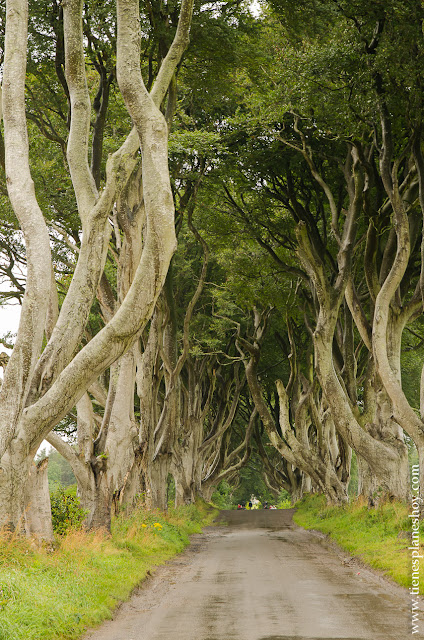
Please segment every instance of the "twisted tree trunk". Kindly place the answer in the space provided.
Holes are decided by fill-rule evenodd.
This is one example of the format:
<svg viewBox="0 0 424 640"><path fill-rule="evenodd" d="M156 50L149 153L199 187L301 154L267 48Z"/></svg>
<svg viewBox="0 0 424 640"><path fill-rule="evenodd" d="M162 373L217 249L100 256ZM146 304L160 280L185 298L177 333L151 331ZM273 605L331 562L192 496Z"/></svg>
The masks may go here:
<svg viewBox="0 0 424 640"><path fill-rule="evenodd" d="M28 269L27 285L17 342L6 370L0 396L0 526L19 527L25 508L25 487L33 457L39 445L52 429L75 405L103 371L128 351L150 318L162 289L171 258L175 250L174 208L168 169L168 135L166 121L159 108L187 44L193 4L191 0L183 0L177 32L150 94L144 86L140 68L139 6L136 0L118 0L117 73L119 86L134 127L123 146L109 158L106 169L106 186L99 195L88 162L88 146L91 109L86 79L82 26L82 0L68 0L64 3L66 75L71 101L71 125L67 152L69 166L83 229L83 239L74 277L54 328L50 324L55 315L47 312L51 297L43 291L46 282L51 282L52 267L47 229L36 200L29 170L24 98L28 15L26 0L7 0L6 45L3 84L3 110L5 130L6 168L9 196L25 237ZM130 285L117 311L102 330L78 352L88 316L103 270L109 233L107 219L135 168L140 145L142 161L142 188L146 221L141 254L134 267ZM111 499L103 489L104 474L96 486L102 494L100 501L108 508ZM44 330L51 338L40 358ZM112 477L120 476L112 464Z"/></svg>

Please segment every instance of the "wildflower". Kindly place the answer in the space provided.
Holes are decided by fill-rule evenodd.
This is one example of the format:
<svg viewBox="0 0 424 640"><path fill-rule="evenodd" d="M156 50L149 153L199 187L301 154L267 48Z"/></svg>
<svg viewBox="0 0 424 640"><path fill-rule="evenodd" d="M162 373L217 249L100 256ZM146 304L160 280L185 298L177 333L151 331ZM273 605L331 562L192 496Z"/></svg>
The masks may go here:
<svg viewBox="0 0 424 640"><path fill-rule="evenodd" d="M141 527L143 528L147 528L147 525L146 524L142 524Z"/></svg>
<svg viewBox="0 0 424 640"><path fill-rule="evenodd" d="M157 530L161 530L163 528L161 524L159 523L154 523L154 525L153 525Z"/></svg>

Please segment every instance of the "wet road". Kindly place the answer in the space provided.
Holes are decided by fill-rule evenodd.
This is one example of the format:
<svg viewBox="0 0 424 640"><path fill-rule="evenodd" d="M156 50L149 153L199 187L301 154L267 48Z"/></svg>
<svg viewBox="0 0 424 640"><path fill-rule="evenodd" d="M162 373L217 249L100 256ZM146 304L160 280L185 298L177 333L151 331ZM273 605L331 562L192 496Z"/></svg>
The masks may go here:
<svg viewBox="0 0 424 640"><path fill-rule="evenodd" d="M406 590L389 585L380 578L349 559L348 555L333 547L315 535L298 528L291 521L292 511L258 511L223 511L219 518L226 526L210 527L203 536L194 536L190 548L157 572L119 611L114 621L106 623L98 630L87 634L85 640L353 640L406 640L412 637L409 629L410 619Z"/></svg>

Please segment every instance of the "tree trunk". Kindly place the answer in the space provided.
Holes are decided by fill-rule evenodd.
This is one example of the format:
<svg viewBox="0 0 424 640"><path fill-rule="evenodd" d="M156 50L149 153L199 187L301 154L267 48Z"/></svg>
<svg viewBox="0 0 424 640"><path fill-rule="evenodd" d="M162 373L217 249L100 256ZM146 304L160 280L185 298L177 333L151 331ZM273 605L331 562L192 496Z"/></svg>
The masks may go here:
<svg viewBox="0 0 424 640"><path fill-rule="evenodd" d="M85 521L85 525L89 530L94 529L103 528L110 533L111 520L112 492L108 481L106 471L99 465L92 469L90 476L90 483L88 487L86 485L82 486L78 484L80 497L82 506L89 511Z"/></svg>
<svg viewBox="0 0 424 640"><path fill-rule="evenodd" d="M86 522L87 527L92 528L99 526L109 530L111 521L111 508L119 509L128 497L132 502L140 488L141 454L138 436L138 430L134 415L135 359L137 349L136 345L111 366L109 389L100 430L95 440L95 418L90 396L86 393L77 404L78 453L52 433L47 439L70 462L77 480L79 494L82 504L89 512Z"/></svg>
<svg viewBox="0 0 424 640"><path fill-rule="evenodd" d="M78 265L55 328L49 325L50 340L44 356L40 357L50 296L45 295L45 282L50 283L52 266L47 228L36 199L29 169L29 155L25 116L25 71L28 15L26 0L8 2L6 21L6 47L3 78L3 106L5 130L7 185L11 202L25 236L27 263L27 283L18 338L6 371L0 395L0 485L0 524L16 529L21 526L25 501L25 488L34 451L61 419L68 414L90 386L109 366L127 351L150 319L163 286L170 261L176 246L173 200L168 167L168 134L166 122L159 108L187 43L193 5L192 0L183 0L176 34L159 72L151 94L146 91L140 69L139 5L137 0L118 0L117 77L126 107L134 124L134 129L120 149L110 156L106 168L106 185L99 195L88 165L88 144L90 132L90 100L87 84L83 44L82 21L83 4L81 0L70 0L64 4L65 22L66 73L72 109L67 157L84 234ZM117 199L133 171L141 147L143 200L146 217L141 256L134 266L131 284L118 310L100 331L80 349L80 343L105 260L109 225L107 221ZM107 524L111 517L103 514L110 506L111 482L105 484L104 470L97 475L97 466L91 495L99 497L99 508L94 510L93 521ZM113 462L113 477L120 476ZM89 471L86 485L93 482Z"/></svg>
<svg viewBox="0 0 424 640"><path fill-rule="evenodd" d="M310 477L305 474L303 474L301 492L301 496L306 493L311 493L312 491L312 482Z"/></svg>
<svg viewBox="0 0 424 640"><path fill-rule="evenodd" d="M338 307L330 296L322 296L320 309L314 336L316 371L337 430L345 442L367 461L370 468L377 478L384 492L403 501L408 500L409 490L406 479L401 476L405 468L407 452L403 439L398 432L393 431L396 427L388 423L383 417L387 395L383 398L378 389L378 384L372 368L369 376L371 392L373 387L374 401L375 407L364 418L370 421L364 425L360 424L361 417L357 408L353 406L335 370L333 359L333 341L338 312Z"/></svg>
<svg viewBox="0 0 424 640"><path fill-rule="evenodd" d="M48 478L47 474L48 468L48 457L36 465L33 463L30 468L29 476L25 488L25 531L27 535L32 535L51 542L54 538L52 523L51 508Z"/></svg>
<svg viewBox="0 0 424 640"><path fill-rule="evenodd" d="M290 502L291 500L292 505L294 505L300 500L301 500L304 494L305 493L301 484L292 489L290 497Z"/></svg>
<svg viewBox="0 0 424 640"><path fill-rule="evenodd" d="M33 462L33 456L29 455L26 450L18 440L14 439L10 444L1 461L0 474L0 521L5 528L11 531L16 531L52 539L53 535L51 520L50 500L48 492L47 469L47 463L43 462L38 468Z"/></svg>
<svg viewBox="0 0 424 640"><path fill-rule="evenodd" d="M308 440L308 424L307 419L308 406L307 402L312 391L311 387L298 402L296 410L291 410L295 415L294 426L291 422L289 397L283 384L280 380L276 381L280 409L279 424L283 437L279 434L273 417L264 400L262 390L258 379L257 370L260 354L259 341L256 337L253 345L243 339L241 344L249 350L250 358L244 360L247 380L251 394L258 412L272 444L290 464L306 473L326 495L330 502L339 503L347 502L348 498L345 488L340 481L335 470L332 466L328 454L324 459L319 451L312 448ZM255 335L262 334L265 328L261 323L259 315L255 312ZM310 410L312 405L310 401Z"/></svg>
<svg viewBox="0 0 424 640"><path fill-rule="evenodd" d="M174 475L175 483L175 507L180 507L178 506L193 504L196 498L196 492L192 483L188 483L180 476Z"/></svg>
<svg viewBox="0 0 424 640"><path fill-rule="evenodd" d="M154 509L158 509L166 512L168 508L168 477L171 465L170 455L162 455L148 465L146 476L146 483L147 487L146 492L146 501L149 508Z"/></svg>
<svg viewBox="0 0 424 640"><path fill-rule="evenodd" d="M369 506L377 506L380 496L381 498L382 490L381 485L378 479L366 460L359 456L357 456L358 478L358 495L364 498L367 502Z"/></svg>
<svg viewBox="0 0 424 640"><path fill-rule="evenodd" d="M203 483L199 492L199 496L203 498L205 502L210 503L212 499L212 496L215 491L216 487L216 485L212 483Z"/></svg>
<svg viewBox="0 0 424 640"><path fill-rule="evenodd" d="M199 451L203 437L203 423L198 417L194 417L189 415L186 419L183 432L176 439L176 445L173 452L173 458L172 473L175 479L176 489L175 502L175 506L179 506L183 504L190 504L194 502L201 485L201 479L202 459Z"/></svg>

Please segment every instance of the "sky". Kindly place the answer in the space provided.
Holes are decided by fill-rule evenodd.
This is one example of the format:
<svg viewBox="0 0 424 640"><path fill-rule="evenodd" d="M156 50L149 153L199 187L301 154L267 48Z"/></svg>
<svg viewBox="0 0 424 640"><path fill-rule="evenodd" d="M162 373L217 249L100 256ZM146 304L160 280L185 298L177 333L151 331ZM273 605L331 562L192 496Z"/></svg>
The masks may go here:
<svg viewBox="0 0 424 640"><path fill-rule="evenodd" d="M12 305L8 305L0 306L0 337L5 335L7 332L11 332L16 335L18 329L21 307L19 304L14 304ZM6 351L10 356L11 350L6 348L0 343L0 351Z"/></svg>
<svg viewBox="0 0 424 640"><path fill-rule="evenodd" d="M0 306L0 325L2 328L5 327L9 330L16 332L18 327L21 309L21 305L17 303L16 304L12 304Z"/></svg>

